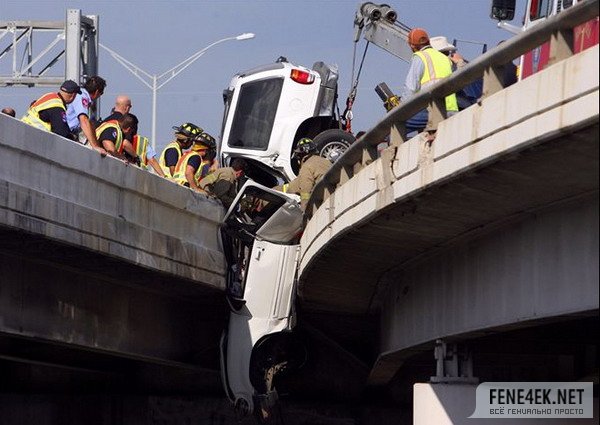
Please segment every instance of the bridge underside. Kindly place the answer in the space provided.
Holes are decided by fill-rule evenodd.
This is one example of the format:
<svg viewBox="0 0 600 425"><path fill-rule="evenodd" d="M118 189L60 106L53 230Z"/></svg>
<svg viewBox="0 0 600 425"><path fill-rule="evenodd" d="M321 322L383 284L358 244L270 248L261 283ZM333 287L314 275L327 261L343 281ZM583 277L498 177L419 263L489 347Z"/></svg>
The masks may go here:
<svg viewBox="0 0 600 425"><path fill-rule="evenodd" d="M0 361L0 413L5 406L2 394L30 394L30 404L39 395L53 405L61 401L43 394L80 395L84 394L177 395L224 397L219 370L219 338L226 326L229 310L222 293L192 281L158 273L103 255L10 228L0 226ZM315 328L311 321L301 320L297 330L308 346L310 362L298 374L284 377L278 384L286 404L286 393L294 394L294 400L319 400L324 403L343 403L359 400L368 374L367 366ZM358 335L364 335L373 323L364 320L361 327L348 334L348 341L354 341ZM217 403L226 413L232 408L226 403Z"/></svg>
<svg viewBox="0 0 600 425"><path fill-rule="evenodd" d="M529 327L513 329L507 327L500 332L483 331L459 338L445 340L449 342L457 342L459 347L468 349L472 356L473 374L481 382L489 382L582 381L598 383L598 348L596 336L600 330L600 322L597 310L586 315L564 316L553 321L530 323ZM399 404L410 406L413 398L412 386L416 382L429 382L432 376L436 376L436 367L433 346L426 348L404 351L395 357L386 359L389 369L375 368L368 381L372 391L379 391Z"/></svg>
<svg viewBox="0 0 600 425"><path fill-rule="evenodd" d="M531 147L504 156L495 162L482 165L458 176L427 187L416 196L393 204L367 223L356 225L342 237L332 240L327 247L303 272L301 279L301 300L304 307L310 310L340 312L361 315L372 313L379 308L382 285L385 275L424 254L468 239L531 214L542 207L595 193L598 189L598 124L594 123L580 130L553 140L540 140Z"/></svg>
<svg viewBox="0 0 600 425"><path fill-rule="evenodd" d="M481 355L474 358L475 375L484 380L500 380L493 371L520 380L529 380L510 366L512 357L517 364L547 363L547 367L535 380L577 380L591 373L599 367L594 359L597 348L591 337L598 329L598 124L593 122L570 134L543 140L425 188L416 196L405 198L380 211L366 223L354 226L339 239L333 239L303 272L300 287L304 316L329 315L328 336L371 366L367 385L386 386L388 395L408 390L413 382L427 382L435 373L433 350L436 338L462 343ZM369 332L378 337L369 354L358 346L368 339ZM368 330L358 325L366 320L377 323ZM346 330L356 324L355 340L348 336ZM556 351L545 357L545 349L556 346ZM411 395L406 393L400 398L409 404Z"/></svg>
<svg viewBox="0 0 600 425"><path fill-rule="evenodd" d="M6 227L0 227L0 307L2 314L0 325L0 356L2 372L2 390L26 391L47 388L91 392L112 389L150 392L173 391L179 393L220 392L218 369L218 340L229 313L221 292L188 280L154 272L110 257Z"/></svg>

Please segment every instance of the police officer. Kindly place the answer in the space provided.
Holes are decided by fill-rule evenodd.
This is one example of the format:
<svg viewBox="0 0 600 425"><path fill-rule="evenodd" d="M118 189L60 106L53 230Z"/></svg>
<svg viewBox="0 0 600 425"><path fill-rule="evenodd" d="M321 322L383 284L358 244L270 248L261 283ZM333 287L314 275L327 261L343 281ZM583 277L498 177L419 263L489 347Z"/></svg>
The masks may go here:
<svg viewBox="0 0 600 425"><path fill-rule="evenodd" d="M21 120L26 123L37 128L54 133L69 139L73 140L67 121L66 114L67 105L71 103L80 92L80 88L78 84L71 80L66 80L61 86L57 93L47 93L31 104L27 112Z"/></svg>
<svg viewBox="0 0 600 425"><path fill-rule="evenodd" d="M300 195L302 209L305 210L309 198L317 182L331 167L331 162L325 158L318 155L316 146L312 139L308 138L302 138L298 143L294 151L293 156L299 160L301 168L297 177L288 184L283 185L281 188L277 187L276 189L289 193L295 193Z"/></svg>
<svg viewBox="0 0 600 425"><path fill-rule="evenodd" d="M182 155L183 151L189 149L192 145L196 137L202 133L202 129L194 124L190 123L184 123L178 127L172 127L175 131L175 139L165 147L159 159L159 163L164 173L167 178L173 178L176 166Z"/></svg>
<svg viewBox="0 0 600 425"><path fill-rule="evenodd" d="M95 132L95 127L91 120L90 111L94 102L103 94L106 87L106 81L102 78L98 76L90 76L73 101L68 105L66 113L67 119L67 123L71 131L75 135L74 139L80 141L85 144L89 142L90 146L104 156L107 154L102 145L98 143Z"/></svg>
<svg viewBox="0 0 600 425"><path fill-rule="evenodd" d="M203 132L195 138L191 151L184 153L179 160L175 169L173 179L177 183L198 191L198 185L201 179L205 177L209 172L212 164L208 157L208 152L216 147L215 139L206 132Z"/></svg>
<svg viewBox="0 0 600 425"><path fill-rule="evenodd" d="M236 158L232 160L230 167L220 168L199 181L199 191L215 197L221 200L225 208L229 208L237 193L237 180L244 176L247 166L247 162L240 158Z"/></svg>

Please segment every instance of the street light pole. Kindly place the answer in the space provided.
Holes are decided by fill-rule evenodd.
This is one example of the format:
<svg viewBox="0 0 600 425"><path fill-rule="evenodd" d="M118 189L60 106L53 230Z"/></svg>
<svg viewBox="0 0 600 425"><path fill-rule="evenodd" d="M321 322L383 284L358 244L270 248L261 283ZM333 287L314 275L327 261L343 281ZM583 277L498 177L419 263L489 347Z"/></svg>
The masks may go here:
<svg viewBox="0 0 600 425"><path fill-rule="evenodd" d="M152 140L151 144L154 149L156 148L156 127L157 105L157 90L158 92L157 83L157 75L153 75L152 86L152 125L151 134Z"/></svg>
<svg viewBox="0 0 600 425"><path fill-rule="evenodd" d="M157 91L173 79L198 59L208 50L214 46L223 42L233 40L247 40L255 37L254 33L244 33L237 36L224 38L216 41L193 54L189 57L161 74L151 74L129 61L113 50L100 43L99 46L105 50L120 64L137 78L152 91L152 146L156 149L156 127L157 105Z"/></svg>

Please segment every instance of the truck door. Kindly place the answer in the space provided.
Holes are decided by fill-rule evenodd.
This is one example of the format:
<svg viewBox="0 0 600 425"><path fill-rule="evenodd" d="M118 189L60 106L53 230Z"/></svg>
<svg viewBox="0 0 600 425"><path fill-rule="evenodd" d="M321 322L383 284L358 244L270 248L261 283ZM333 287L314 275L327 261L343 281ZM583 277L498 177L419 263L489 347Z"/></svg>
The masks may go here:
<svg viewBox="0 0 600 425"><path fill-rule="evenodd" d="M258 395L272 394L272 379L265 379L267 375L272 376L289 362L272 355L272 351L279 353L281 341L288 341L278 337L293 328L293 303L296 271L299 249L298 241L303 219L298 197L271 190L252 181L248 181L237 196L225 217L222 232L224 249L228 262L226 295L231 309L229 324L221 344L221 369L226 392L239 414L246 415L253 411L254 401ZM268 399L258 397L263 404Z"/></svg>
<svg viewBox="0 0 600 425"><path fill-rule="evenodd" d="M233 310L240 313L242 305L251 310L254 316L263 317L282 317L282 311L288 303L284 298L289 298L290 288L281 288L280 283L293 281L298 250L297 242L302 226L302 212L296 196L275 191L249 180L238 195L226 215L222 231L225 251L228 261L227 286L227 295Z"/></svg>

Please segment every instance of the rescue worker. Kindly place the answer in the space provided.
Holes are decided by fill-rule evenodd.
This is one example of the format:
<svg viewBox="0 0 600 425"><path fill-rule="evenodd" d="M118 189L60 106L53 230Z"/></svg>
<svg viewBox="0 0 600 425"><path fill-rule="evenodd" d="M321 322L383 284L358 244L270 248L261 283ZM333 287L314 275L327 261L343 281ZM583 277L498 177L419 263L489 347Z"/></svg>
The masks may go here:
<svg viewBox="0 0 600 425"><path fill-rule="evenodd" d="M196 136L202 133L202 129L199 127L191 123L185 123L177 127L172 127L175 131L175 140L168 144L162 152L159 159L159 163L163 171L164 175L168 178L173 178L176 166L184 150L189 149L192 145Z"/></svg>
<svg viewBox="0 0 600 425"><path fill-rule="evenodd" d="M131 99L126 95L121 94L116 97L115 101L115 105L112 109L111 114L105 120L115 119L119 119L123 115L130 112L132 105Z"/></svg>
<svg viewBox="0 0 600 425"><path fill-rule="evenodd" d="M216 147L215 139L207 133L204 132L195 138L194 143L190 151L183 154L178 162L174 172L173 179L177 183L185 186L197 191L199 190L198 184L202 178L209 174L212 163L208 158L208 152Z"/></svg>
<svg viewBox="0 0 600 425"><path fill-rule="evenodd" d="M243 176L248 167L246 161L240 158L236 158L232 160L230 167L220 168L200 180L198 185L199 189L198 191L215 197L221 200L225 208L229 208L236 196L237 192L237 181Z"/></svg>
<svg viewBox="0 0 600 425"><path fill-rule="evenodd" d="M449 43L446 37L442 36L430 37L430 45L436 50L446 55L452 61L452 71L455 72L467 65L468 63L461 54L457 52L457 47ZM482 94L483 83L483 79L480 78L467 85L457 92L455 93L457 100L458 109L463 110L476 103Z"/></svg>
<svg viewBox="0 0 600 425"><path fill-rule="evenodd" d="M448 57L431 47L429 37L426 31L420 28L415 28L408 33L408 43L413 53L413 55L408 73L406 77L402 98L405 101L425 87L451 75L452 73L452 63ZM410 119L406 121L406 127L408 132L417 131L422 131L427 126L428 116L427 110L422 110ZM457 112L458 108L457 100L455 95L451 94L445 98L446 107L446 111L450 114Z"/></svg>
<svg viewBox="0 0 600 425"><path fill-rule="evenodd" d="M130 142L136 155L132 156L125 149L124 153L126 160L135 164L145 170L149 170L149 165L160 177L165 177L163 172L156 158L156 153L150 143L148 138L137 134L139 121L137 117L131 113L126 113L133 119L133 123L129 132L127 133L123 132L123 139ZM114 116L117 120L125 114L119 113L107 117L107 122L110 117Z"/></svg>
<svg viewBox="0 0 600 425"><path fill-rule="evenodd" d="M285 193L292 193L299 194L301 199L301 208L305 210L311 194L318 180L330 169L332 164L329 160L318 155L316 146L312 139L308 138L302 138L298 143L293 153L292 157L297 158L300 163L300 170L298 176L288 184L285 184L281 187L277 187L274 189L283 191Z"/></svg>
<svg viewBox="0 0 600 425"><path fill-rule="evenodd" d="M115 104L111 111L111 114L104 119L104 121L112 120L116 120L120 119L123 115L128 113L133 116L130 112L132 105L131 99L126 95L121 94L116 97ZM133 137L137 132L137 127L136 130L133 134L125 133L123 137L133 143Z"/></svg>
<svg viewBox="0 0 600 425"><path fill-rule="evenodd" d="M96 137L99 142L109 154L120 159L126 159L124 153L127 152L132 158L136 159L137 155L130 142L123 138L123 132L129 132L134 124L134 119L129 114L125 114L118 120L111 120L105 121L100 125L96 131Z"/></svg>
<svg viewBox="0 0 600 425"><path fill-rule="evenodd" d="M66 80L61 86L58 93L47 93L31 104L27 112L21 120L26 123L37 128L51 132L72 140L73 138L67 123L66 113L67 105L71 103L80 91L79 85L75 82L71 80Z"/></svg>
<svg viewBox="0 0 600 425"><path fill-rule="evenodd" d="M149 170L149 165L160 177L165 177L164 173L158 162L156 158L156 154L150 143L148 138L137 134L134 134L132 142L131 142L133 149L136 153L137 157L140 161L140 164L138 164L142 169Z"/></svg>
<svg viewBox="0 0 600 425"><path fill-rule="evenodd" d="M74 135L74 139L85 145L89 143L92 148L96 150L104 156L107 154L103 147L98 143L95 132L95 126L91 121L91 109L95 101L103 94L106 87L106 81L102 78L98 76L89 77L73 101L68 105L66 113L67 120L70 130Z"/></svg>

